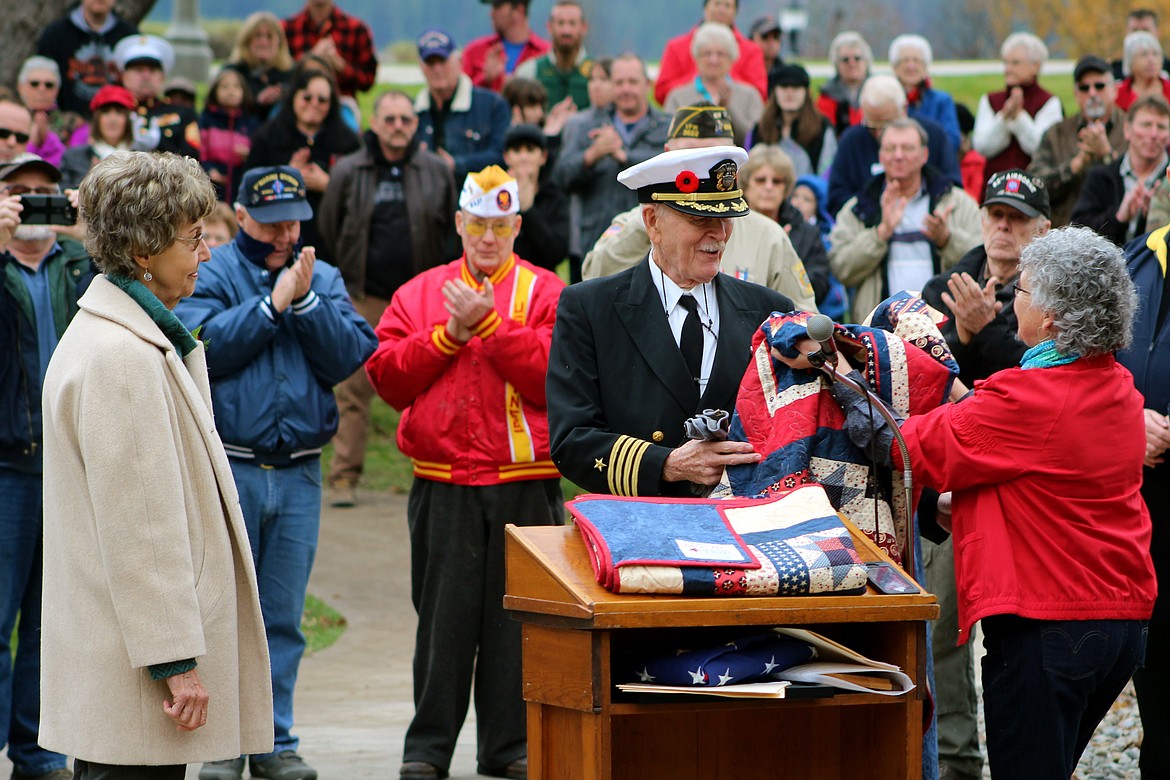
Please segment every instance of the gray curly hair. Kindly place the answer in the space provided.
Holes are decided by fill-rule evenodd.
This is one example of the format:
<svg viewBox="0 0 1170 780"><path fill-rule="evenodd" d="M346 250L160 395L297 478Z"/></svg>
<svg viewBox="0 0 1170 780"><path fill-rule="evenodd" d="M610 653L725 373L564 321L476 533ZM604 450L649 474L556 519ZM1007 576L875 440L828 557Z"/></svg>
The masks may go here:
<svg viewBox="0 0 1170 780"><path fill-rule="evenodd" d="M199 221L210 214L216 203L215 191L207 175L196 160L170 153L115 152L94 166L81 182L79 188L80 213L87 226L85 247L102 273L135 277L137 270L135 256L151 256L159 254L174 244L178 230L185 225Z"/></svg>
<svg viewBox="0 0 1170 780"><path fill-rule="evenodd" d="M1056 229L1031 241L1022 251L1019 266L1022 273L1028 273L1032 304L1048 312L1054 319L1053 337L1058 351L1067 355L1093 356L1124 349L1131 343L1133 322L1137 307L1137 296L1120 248L1088 228L1072 226Z"/></svg>

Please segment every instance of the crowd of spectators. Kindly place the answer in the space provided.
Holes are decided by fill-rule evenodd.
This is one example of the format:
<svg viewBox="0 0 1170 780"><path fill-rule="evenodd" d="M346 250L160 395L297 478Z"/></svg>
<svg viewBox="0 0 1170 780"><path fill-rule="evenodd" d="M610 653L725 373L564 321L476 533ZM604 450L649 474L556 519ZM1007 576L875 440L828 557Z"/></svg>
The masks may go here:
<svg viewBox="0 0 1170 780"><path fill-rule="evenodd" d="M173 46L118 16L112 0L82 0L70 13L48 25L17 75L14 93L0 90L0 173L54 190L75 190L94 166L122 151L174 152L200 161L219 201L205 223L205 241L255 253L259 223L237 226L242 183L253 169L283 170L309 206L284 257L291 269L302 245L336 270L354 308L352 328L377 328L399 291L481 241L457 219L470 177L499 166L486 180L511 202L482 214L507 217L514 231L493 233L540 279L559 270L567 283L614 274L645 257L650 247L635 192L618 182L619 173L669 150L733 144L751 151L738 176L750 214L729 238L723 272L773 287L804 308L859 322L892 291L922 290L953 319L944 332L965 360L1002 367L970 344L995 333L995 351L1017 360L1010 282L1023 244L1051 228L1082 224L1129 252L1157 251L1170 215L1170 70L1152 10L1129 13L1118 60L1084 52L1073 68L1074 113L1041 84L1048 47L1030 32L1014 32L1001 42L1002 86L963 106L932 81L933 48L926 36L903 33L888 43L888 68L877 68L870 42L860 31L840 31L827 49L833 76L820 85L783 49L781 25L769 14L741 32L737 0L702 0L693 26L667 42L654 79L643 56L595 41L586 49L589 21L579 0L552 0L546 20L530 16L530 0L484 0L486 35L461 43L440 26L417 31L416 50L424 84L415 96L392 88L378 93L365 117L357 96L375 89L378 62L370 27L329 0L310 0L289 19L261 10L244 19L228 61L208 76L206 93L175 75ZM353 506L363 468L374 387L361 367L335 389L340 421L327 488L333 506ZM1152 672L1137 689L1148 728L1142 771L1169 772L1170 729ZM971 711L938 742L944 777L976 777L982 771ZM9 743L19 777L59 778L56 758L39 752L32 744ZM33 240L36 262L63 266L81 261L79 243ZM291 752L291 693L298 650L292 648L273 686L290 692L277 731ZM1012 187L1044 190L1043 207L1011 210ZM944 695L968 685L970 658L960 670L939 672ZM240 759L207 765L202 780L235 780ZM1166 476L1155 430L1145 475ZM1160 605L1149 648L1166 648L1165 607ZM1152 350L1166 317L1164 300L1146 323ZM6 648L14 604L0 604L0 653ZM304 780L317 776L296 756L282 778ZM1146 411L1149 426L1170 429L1163 406ZM997 267L997 232L1012 238L1003 269ZM522 771L509 748L495 756L513 777ZM0 453L0 488L16 461Z"/></svg>

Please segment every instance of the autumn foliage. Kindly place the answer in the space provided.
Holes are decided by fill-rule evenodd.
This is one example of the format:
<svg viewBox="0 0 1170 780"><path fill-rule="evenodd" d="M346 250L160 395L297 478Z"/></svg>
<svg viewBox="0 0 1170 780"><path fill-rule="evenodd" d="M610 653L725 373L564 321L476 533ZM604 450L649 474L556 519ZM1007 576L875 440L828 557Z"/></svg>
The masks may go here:
<svg viewBox="0 0 1170 780"><path fill-rule="evenodd" d="M1054 55L1074 59L1081 55L1091 53L1108 58L1120 57L1124 35L1126 15L1131 8L1148 8L1158 13L1160 34L1170 28L1170 0L1140 0L1136 2L1109 2L1105 0L967 0L971 10L985 15L988 25L1000 42L1014 30L1028 30L1047 42Z"/></svg>

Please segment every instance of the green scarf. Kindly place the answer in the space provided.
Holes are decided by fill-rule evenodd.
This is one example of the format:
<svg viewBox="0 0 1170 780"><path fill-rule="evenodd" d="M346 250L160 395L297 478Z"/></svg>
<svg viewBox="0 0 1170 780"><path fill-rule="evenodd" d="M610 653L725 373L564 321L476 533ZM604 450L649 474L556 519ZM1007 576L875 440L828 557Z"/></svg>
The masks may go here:
<svg viewBox="0 0 1170 780"><path fill-rule="evenodd" d="M1028 349L1022 357L1020 366L1024 369L1045 368L1069 364L1077 360L1080 356L1074 353L1070 355L1063 354L1057 350L1054 339L1048 339Z"/></svg>
<svg viewBox="0 0 1170 780"><path fill-rule="evenodd" d="M197 341L174 313L167 309L157 297L140 281L116 274L107 274L106 278L137 302L175 347L183 359L196 348Z"/></svg>

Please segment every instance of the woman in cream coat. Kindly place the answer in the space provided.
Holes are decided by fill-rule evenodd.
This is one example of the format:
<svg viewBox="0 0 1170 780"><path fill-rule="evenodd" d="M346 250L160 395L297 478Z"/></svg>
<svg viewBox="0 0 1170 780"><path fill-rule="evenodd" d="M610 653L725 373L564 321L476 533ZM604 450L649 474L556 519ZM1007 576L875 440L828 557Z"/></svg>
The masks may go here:
<svg viewBox="0 0 1170 780"><path fill-rule="evenodd" d="M210 257L202 238L203 220L214 206L214 191L197 162L170 154L116 153L95 166L80 186L80 209L87 226L87 248L101 272L79 303L80 311L63 336L48 369L44 390L45 441L44 604L41 745L74 756L77 780L182 779L186 764L272 750L272 697L267 652L251 554L230 468L213 420L204 348L169 311L194 290L199 264Z"/></svg>

